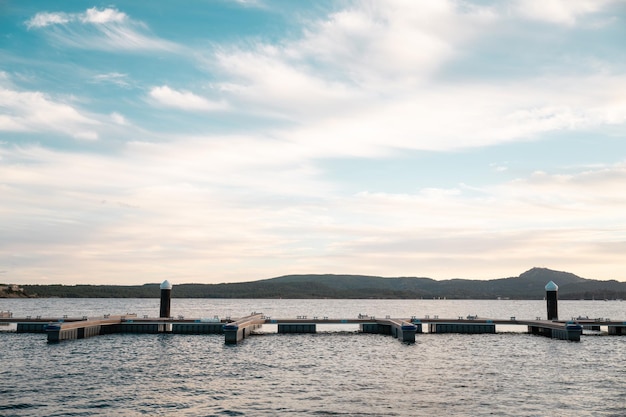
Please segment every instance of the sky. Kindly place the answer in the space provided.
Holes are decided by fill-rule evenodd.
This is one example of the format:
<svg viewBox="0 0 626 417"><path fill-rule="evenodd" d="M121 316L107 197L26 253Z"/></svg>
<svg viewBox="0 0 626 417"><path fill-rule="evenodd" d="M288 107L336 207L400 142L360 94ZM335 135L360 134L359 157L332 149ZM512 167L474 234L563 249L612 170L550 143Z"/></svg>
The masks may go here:
<svg viewBox="0 0 626 417"><path fill-rule="evenodd" d="M141 284L150 282L207 283L252 281L290 274L324 273L479 279L514 277L533 267L546 267L593 279L626 281L626 0L364 0L360 1L204 0L108 2L71 0L61 2L0 0L0 282L23 284Z"/></svg>

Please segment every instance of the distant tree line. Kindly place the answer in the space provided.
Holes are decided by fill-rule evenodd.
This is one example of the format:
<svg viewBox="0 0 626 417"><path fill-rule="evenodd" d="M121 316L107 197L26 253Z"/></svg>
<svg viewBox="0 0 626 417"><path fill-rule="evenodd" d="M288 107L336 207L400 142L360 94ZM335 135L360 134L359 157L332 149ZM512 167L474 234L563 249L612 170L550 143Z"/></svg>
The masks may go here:
<svg viewBox="0 0 626 417"><path fill-rule="evenodd" d="M601 281L582 278L570 273L550 270L543 268L534 268L516 277L488 280L466 280L462 279L440 280L411 277L388 278L352 275L292 275L257 281L238 283L206 284L185 284L173 285L172 298L280 298L303 299L320 298L343 299L408 299L431 298L464 299L493 299L497 298L522 299L542 299L545 295L545 285L550 281L554 281L559 287L559 299L626 299L626 282L610 281ZM34 297L85 298L158 298L160 294L159 283L125 286L107 285L21 285L24 296Z"/></svg>

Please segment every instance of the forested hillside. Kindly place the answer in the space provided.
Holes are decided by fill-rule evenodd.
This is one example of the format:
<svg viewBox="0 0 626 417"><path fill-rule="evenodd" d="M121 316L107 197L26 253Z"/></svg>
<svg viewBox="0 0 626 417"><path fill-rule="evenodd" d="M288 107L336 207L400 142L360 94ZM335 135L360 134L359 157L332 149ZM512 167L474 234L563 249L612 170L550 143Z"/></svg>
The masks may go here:
<svg viewBox="0 0 626 417"><path fill-rule="evenodd" d="M571 273L556 271L544 268L534 268L516 277L487 280L467 280L463 279L437 280L426 278L407 277L387 278L371 276L345 275L290 275L264 280L239 283L207 284L176 284L171 292L173 298L321 298L352 299L365 298L398 299L439 298L456 299L492 299L496 298L525 299L542 299L545 294L544 288L547 282L554 281L559 287L559 299L626 299L626 282L602 281L582 278ZM21 287L25 296L34 297L97 298L158 298L160 294L159 283L130 286L92 285L25 285Z"/></svg>

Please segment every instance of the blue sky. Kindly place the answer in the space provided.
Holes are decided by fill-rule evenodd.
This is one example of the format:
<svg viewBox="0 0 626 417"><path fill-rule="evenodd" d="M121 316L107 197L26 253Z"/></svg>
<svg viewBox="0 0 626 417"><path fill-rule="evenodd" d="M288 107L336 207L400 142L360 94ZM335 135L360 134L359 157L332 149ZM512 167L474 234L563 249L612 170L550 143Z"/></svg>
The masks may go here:
<svg viewBox="0 0 626 417"><path fill-rule="evenodd" d="M626 280L626 1L618 0L417 1L413 0L304 2L260 0L207 0L108 2L0 1L0 282L135 284L160 281L217 283L255 280L293 273L331 273L485 279L515 276L535 266L567 271L589 278Z"/></svg>

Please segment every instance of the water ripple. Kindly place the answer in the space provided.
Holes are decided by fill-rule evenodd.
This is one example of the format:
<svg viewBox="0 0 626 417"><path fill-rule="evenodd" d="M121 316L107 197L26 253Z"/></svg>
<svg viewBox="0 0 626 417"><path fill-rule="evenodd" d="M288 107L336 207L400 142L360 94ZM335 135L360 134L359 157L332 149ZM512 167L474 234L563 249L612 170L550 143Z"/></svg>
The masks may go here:
<svg viewBox="0 0 626 417"><path fill-rule="evenodd" d="M481 416L544 416L548 409L551 416L621 416L626 405L626 360L625 337L586 337L578 344L519 333L489 335L421 334L415 344L403 344L388 336L357 334L350 332L325 332L316 334L296 335L264 334L252 337L237 346L224 345L223 335L110 335L50 345L45 342L45 335L0 333L0 377L2 381L0 415L7 416L315 416ZM355 299L354 312L367 312L367 302ZM372 309L382 308L384 302L373 300ZM339 308L330 300L325 300L329 310ZM502 308L503 303L492 302L492 309ZM458 311L472 307L456 304ZM47 300L46 308L54 308L53 303ZM79 308L88 308L82 300ZM316 300L316 309L324 304Z"/></svg>

